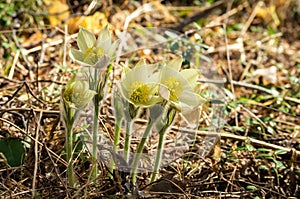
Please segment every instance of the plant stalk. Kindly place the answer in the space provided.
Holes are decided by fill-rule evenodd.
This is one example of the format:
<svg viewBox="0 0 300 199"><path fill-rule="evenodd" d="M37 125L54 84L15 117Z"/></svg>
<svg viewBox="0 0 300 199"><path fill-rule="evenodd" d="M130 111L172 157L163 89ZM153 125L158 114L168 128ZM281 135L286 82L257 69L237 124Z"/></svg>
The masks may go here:
<svg viewBox="0 0 300 199"><path fill-rule="evenodd" d="M66 145L67 161L68 165L67 169L69 185L70 187L74 187L74 181L73 164L73 154L72 156L73 150L73 139L72 126L74 125L68 125L67 128L67 141Z"/></svg>
<svg viewBox="0 0 300 199"><path fill-rule="evenodd" d="M122 120L121 118L117 119L116 122L115 133L114 140L114 144L113 149L116 154L117 150L119 142L120 133ZM114 159L112 159L110 167L110 172L113 173L114 165Z"/></svg>
<svg viewBox="0 0 300 199"><path fill-rule="evenodd" d="M135 158L134 159L132 169L133 167L132 174L132 183L135 184L136 182L136 178L138 166L139 161L141 157L143 148L144 148L145 143L148 136L154 123L150 118L149 121L149 122L145 130L142 138L140 144L139 142L138 148L136 152Z"/></svg>
<svg viewBox="0 0 300 199"><path fill-rule="evenodd" d="M73 162L73 126L75 118L76 111L74 109L70 108L64 104L64 107L66 115L63 117L64 119L66 130L66 153L67 157L66 157L68 165L67 168L67 172L68 176L69 186L73 188L74 186L74 181Z"/></svg>
<svg viewBox="0 0 300 199"><path fill-rule="evenodd" d="M99 110L99 104L98 97L97 99L98 93L94 98L94 112L93 128L93 132L92 149L92 168L93 166L92 175L93 179L96 179L97 177L98 172L97 161L97 148L98 134L99 122L98 124Z"/></svg>
<svg viewBox="0 0 300 199"><path fill-rule="evenodd" d="M167 128L163 128L163 131L159 133L159 141L157 150L156 155L154 168L151 178L150 183L154 182L156 179L157 174L159 169L160 169L160 167L162 156L164 141L165 131L166 133Z"/></svg>
<svg viewBox="0 0 300 199"><path fill-rule="evenodd" d="M131 134L133 122L132 120L130 121L126 121L126 132L125 139L124 154L124 158L127 163L129 162L130 147L131 139Z"/></svg>
<svg viewBox="0 0 300 199"><path fill-rule="evenodd" d="M156 176L160 168L160 167L162 156L164 141L164 137L167 131L172 124L176 115L176 109L175 109L171 107L171 108L168 109L166 116L166 118L164 118L164 122L165 124L159 132L159 141L156 155L154 168L150 182L151 183L156 180Z"/></svg>

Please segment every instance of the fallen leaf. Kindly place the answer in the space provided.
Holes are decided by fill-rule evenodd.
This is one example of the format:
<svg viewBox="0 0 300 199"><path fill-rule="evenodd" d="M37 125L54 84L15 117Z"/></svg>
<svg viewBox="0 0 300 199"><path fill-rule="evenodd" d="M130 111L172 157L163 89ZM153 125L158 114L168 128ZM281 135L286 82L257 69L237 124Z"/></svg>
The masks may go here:
<svg viewBox="0 0 300 199"><path fill-rule="evenodd" d="M69 33L72 34L77 32L80 26L81 26L91 31L96 34L100 32L101 28L102 30L104 26L108 24L108 21L105 15L106 14L104 14L100 12L97 12L93 14L95 15L90 16L86 16L74 17L68 20L67 22L69 29Z"/></svg>
<svg viewBox="0 0 300 199"><path fill-rule="evenodd" d="M70 16L69 9L69 7L65 1L66 0L44 0L44 1L46 5L49 16L49 21L52 26L57 26L59 25Z"/></svg>

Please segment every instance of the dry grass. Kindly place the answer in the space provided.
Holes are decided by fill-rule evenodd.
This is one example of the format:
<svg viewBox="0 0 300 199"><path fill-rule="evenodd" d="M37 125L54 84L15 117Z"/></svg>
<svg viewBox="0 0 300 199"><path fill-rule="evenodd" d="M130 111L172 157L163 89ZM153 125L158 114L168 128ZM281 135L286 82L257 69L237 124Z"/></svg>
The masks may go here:
<svg viewBox="0 0 300 199"><path fill-rule="evenodd" d="M213 10L202 22L207 26L199 31L191 24L186 26L184 30L188 33L195 30L202 37L203 43L209 47L205 52L213 61L217 73L224 78L224 87L228 92L223 99L226 104L224 116L224 128L210 143L214 144L213 149L204 157L199 155L203 149L200 141L212 135L205 128L207 123L203 115L196 146L161 170L160 179L151 185L147 184L151 173L147 172L139 175L140 198L300 198L300 168L299 164L300 142L300 94L299 90L300 78L300 46L299 37L300 25L296 18L300 15L299 8L282 20L279 26L273 25L274 21L265 21L258 15L254 15L255 5L251 0L232 4L224 4ZM101 173L94 183L90 178L90 154L85 150L77 151L74 166L79 186L75 190L67 186L65 155L64 151L65 133L59 116L60 96L62 87L79 66L72 62L67 55L68 48L75 45L76 35L68 35L63 27L43 29L44 39L24 47L18 41L19 31L4 31L0 32L14 48L0 50L2 56L10 50L11 57L1 59L0 94L0 138L18 138L27 144L24 164L19 167L9 167L0 155L0 198L75 198L124 198L128 192L128 174L124 172L116 172L113 179L109 178L107 167L100 160L99 165ZM134 27L152 24L161 27L177 27L183 7L166 4L158 12L140 13L129 25ZM123 3L121 11L118 6L108 4L110 21L114 22L115 32L123 27L122 16L133 11L136 5ZM101 111L101 128L113 138L114 122L109 95ZM270 75L270 71L260 73L257 69L264 69L276 66L276 73ZM22 30L23 35L34 34L38 29ZM207 65L203 66L203 74L212 74ZM293 7L299 6L296 1L292 1L286 11ZM119 68L116 68L114 81L118 82ZM277 9L278 13L282 13L283 5L278 4ZM224 27L228 29L226 38L223 33ZM155 59L147 54L142 55L149 59ZM193 34L189 34L190 39L194 40ZM278 150L287 152L281 155ZM280 94L275 96L274 89ZM79 140L75 143L80 146ZM105 10L105 6L99 9Z"/></svg>

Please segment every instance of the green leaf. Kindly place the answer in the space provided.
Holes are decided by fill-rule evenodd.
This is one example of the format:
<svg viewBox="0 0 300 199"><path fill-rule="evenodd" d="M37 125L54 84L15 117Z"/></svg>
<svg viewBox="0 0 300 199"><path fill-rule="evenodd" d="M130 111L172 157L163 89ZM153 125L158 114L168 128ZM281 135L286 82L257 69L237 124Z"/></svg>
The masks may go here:
<svg viewBox="0 0 300 199"><path fill-rule="evenodd" d="M265 165L260 165L258 168L258 169L263 170L269 170L269 168Z"/></svg>
<svg viewBox="0 0 300 199"><path fill-rule="evenodd" d="M25 155L25 151L24 147L22 143L19 139L13 138L6 138L1 140L0 141L0 153L3 153L6 158L8 163L11 167L15 167L19 166L23 164L24 157Z"/></svg>
<svg viewBox="0 0 300 199"><path fill-rule="evenodd" d="M257 158L262 157L268 159L273 159L273 157L269 154L259 154L255 157Z"/></svg>
<svg viewBox="0 0 300 199"><path fill-rule="evenodd" d="M248 144L244 145L246 146L247 150L251 152L256 150L255 147L251 146L253 145Z"/></svg>
<svg viewBox="0 0 300 199"><path fill-rule="evenodd" d="M281 169L285 169L286 168L283 163L275 159L273 159L274 163L275 163L277 168Z"/></svg>
<svg viewBox="0 0 300 199"><path fill-rule="evenodd" d="M248 185L246 188L246 189L251 190L257 190L257 187L252 185Z"/></svg>
<svg viewBox="0 0 300 199"><path fill-rule="evenodd" d="M271 152L273 150L269 149L263 148L258 148L257 151L262 152Z"/></svg>
<svg viewBox="0 0 300 199"><path fill-rule="evenodd" d="M287 151L282 149L278 150L277 150L273 153L276 155L283 155L287 153Z"/></svg>

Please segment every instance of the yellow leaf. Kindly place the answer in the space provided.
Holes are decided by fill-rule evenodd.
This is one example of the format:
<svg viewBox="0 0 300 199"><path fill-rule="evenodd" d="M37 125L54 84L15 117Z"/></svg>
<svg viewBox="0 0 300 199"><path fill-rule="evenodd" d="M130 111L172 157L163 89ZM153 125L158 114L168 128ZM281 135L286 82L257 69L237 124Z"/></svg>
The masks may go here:
<svg viewBox="0 0 300 199"><path fill-rule="evenodd" d="M90 16L84 16L71 18L71 19L67 21L67 22L69 29L69 33L75 33L78 31L79 27L80 26L85 28L91 31L96 34L100 32L100 30L102 30L104 26L108 24L107 18L106 17L103 13L99 12L96 12L94 15Z"/></svg>
<svg viewBox="0 0 300 199"><path fill-rule="evenodd" d="M22 46L26 47L30 45L35 45L42 40L43 35L42 35L41 31L37 30L35 33L31 34L29 38L23 35L21 36L22 40Z"/></svg>
<svg viewBox="0 0 300 199"><path fill-rule="evenodd" d="M51 25L53 26L57 26L61 24L62 22L68 18L70 14L69 12L69 8L65 1L66 0L44 0L44 1L47 6L47 10L49 14L49 20Z"/></svg>

